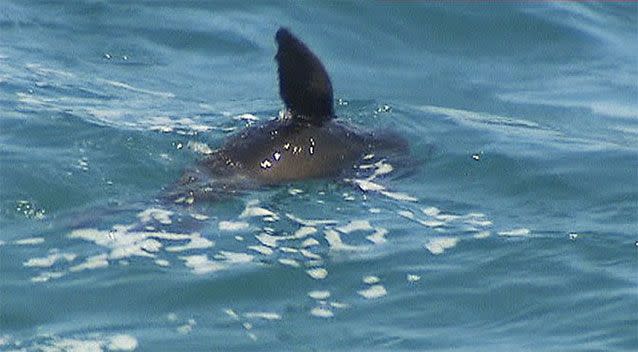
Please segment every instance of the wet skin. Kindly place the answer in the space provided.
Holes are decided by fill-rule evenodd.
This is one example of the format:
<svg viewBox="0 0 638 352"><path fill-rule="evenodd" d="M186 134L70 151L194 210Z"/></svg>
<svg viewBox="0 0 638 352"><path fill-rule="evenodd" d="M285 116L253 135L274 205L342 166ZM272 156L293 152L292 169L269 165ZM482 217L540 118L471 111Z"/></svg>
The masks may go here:
<svg viewBox="0 0 638 352"><path fill-rule="evenodd" d="M373 140L371 136L357 134L340 122L332 120L319 126L287 120L275 120L262 125L248 128L229 140L224 147L201 163L214 175L224 175L230 172L242 175L260 184L270 185L306 179L336 176L345 168L349 167L367 151L373 149Z"/></svg>
<svg viewBox="0 0 638 352"><path fill-rule="evenodd" d="M383 133L383 138L372 132L362 132L335 119L332 87L330 79L323 65L307 46L286 29L281 28L275 36L278 46L278 51L275 57L278 65L280 95L286 107L284 117L246 128L226 141L223 146L198 164L196 168L187 171L179 182L177 194L182 195L178 200L189 199L212 199L244 189L267 185L273 185L309 179L335 177L352 170L356 162L365 155L371 153L406 153L407 143L395 135Z"/></svg>

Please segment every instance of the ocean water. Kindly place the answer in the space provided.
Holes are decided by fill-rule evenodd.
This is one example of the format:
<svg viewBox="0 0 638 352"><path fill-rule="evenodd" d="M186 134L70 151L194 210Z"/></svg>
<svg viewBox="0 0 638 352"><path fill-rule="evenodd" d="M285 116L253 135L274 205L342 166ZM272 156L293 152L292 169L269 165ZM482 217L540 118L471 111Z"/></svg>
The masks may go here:
<svg viewBox="0 0 638 352"><path fill-rule="evenodd" d="M638 344L638 8L635 3L526 2L514 4L366 2L358 3L273 2L81 1L55 2L2 0L0 10L0 351L278 351L458 350L463 351L636 351ZM182 172L243 127L277 117L282 107L277 91L274 32L284 25L314 49L332 76L338 117L367 130L392 130L410 143L410 162L398 166L373 155L357 164L360 178L310 181L252 190L222 202L174 204L161 197Z"/></svg>

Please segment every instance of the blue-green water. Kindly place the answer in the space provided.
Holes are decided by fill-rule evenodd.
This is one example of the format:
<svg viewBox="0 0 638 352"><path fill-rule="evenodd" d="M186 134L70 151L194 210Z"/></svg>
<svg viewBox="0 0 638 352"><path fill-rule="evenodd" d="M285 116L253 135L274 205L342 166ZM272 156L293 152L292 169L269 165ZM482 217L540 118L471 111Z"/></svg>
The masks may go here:
<svg viewBox="0 0 638 352"><path fill-rule="evenodd" d="M546 350L603 351L638 350L638 5L634 4L561 3L483 4L356 3L293 3L123 2L79 1L57 3L4 0L0 6L0 351L89 351L398 350L532 351ZM410 142L413 163L395 166L374 158L361 163L375 178L366 181L316 180L251 191L224 202L176 206L161 197L182 172L245 125L275 118L281 108L276 77L274 32L282 25L290 28L317 53L332 76L339 117L367 129L392 129Z"/></svg>

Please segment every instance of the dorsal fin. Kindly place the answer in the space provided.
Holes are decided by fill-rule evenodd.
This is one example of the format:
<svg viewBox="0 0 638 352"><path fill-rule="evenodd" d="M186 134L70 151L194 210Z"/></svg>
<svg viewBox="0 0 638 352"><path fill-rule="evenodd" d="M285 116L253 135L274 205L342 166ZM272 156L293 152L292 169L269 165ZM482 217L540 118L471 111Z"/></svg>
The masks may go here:
<svg viewBox="0 0 638 352"><path fill-rule="evenodd" d="M286 107L295 119L303 119L314 124L320 124L332 118L334 114L332 85L329 77L321 61L312 53L308 47L285 28L281 28L277 31L275 39L278 45L278 51L275 57L278 65L280 95Z"/></svg>

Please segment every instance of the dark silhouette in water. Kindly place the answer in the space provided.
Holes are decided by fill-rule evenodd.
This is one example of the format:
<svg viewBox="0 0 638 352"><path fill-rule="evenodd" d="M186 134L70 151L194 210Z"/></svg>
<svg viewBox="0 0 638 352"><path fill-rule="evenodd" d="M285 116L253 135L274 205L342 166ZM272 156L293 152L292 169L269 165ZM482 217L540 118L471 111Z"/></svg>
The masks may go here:
<svg viewBox="0 0 638 352"><path fill-rule="evenodd" d="M298 119L302 119L316 125L320 125L334 117L333 98L333 93L331 81L322 63L300 40L295 37L286 29L282 28L276 33L276 40L278 44L278 51L275 57L278 66L280 95L291 116Z"/></svg>
<svg viewBox="0 0 638 352"><path fill-rule="evenodd" d="M220 198L244 189L262 185L271 185L307 179L339 176L345 170L351 170L354 163L368 153L405 153L408 147L402 139L388 133L383 139L372 133L361 131L335 120L332 85L324 66L308 47L285 28L279 28L275 38L279 48L275 57L278 66L280 95L285 105L284 117L242 130L239 134L229 138L223 146L201 162L195 170L189 170L179 182L176 202Z"/></svg>

